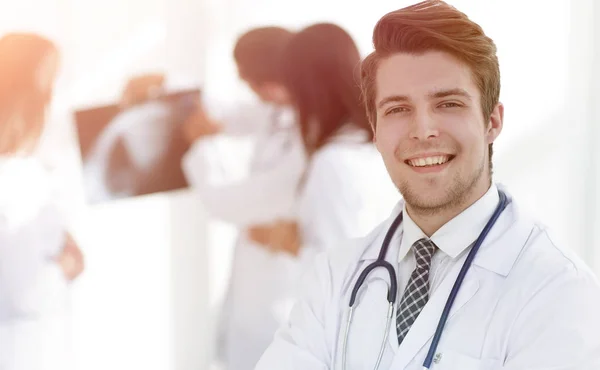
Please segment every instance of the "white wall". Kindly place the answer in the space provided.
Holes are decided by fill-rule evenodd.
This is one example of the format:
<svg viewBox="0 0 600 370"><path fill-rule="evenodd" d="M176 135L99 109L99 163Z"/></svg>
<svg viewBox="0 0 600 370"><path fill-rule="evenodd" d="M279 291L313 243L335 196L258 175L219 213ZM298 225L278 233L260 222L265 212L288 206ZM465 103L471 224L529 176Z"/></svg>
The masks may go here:
<svg viewBox="0 0 600 370"><path fill-rule="evenodd" d="M206 218L198 201L190 191L180 191L165 195L160 194L102 204L87 209L75 225L79 242L85 249L87 269L74 287L72 298L72 343L76 369L96 370L107 369L171 369L176 370L203 369L208 366L211 347L208 335L208 270L206 265L208 250L201 245L206 236Z"/></svg>
<svg viewBox="0 0 600 370"><path fill-rule="evenodd" d="M565 156L568 161L567 167L571 170L564 174L570 186L564 194L565 203L564 212L566 226L570 228L569 238L580 246L580 253L596 271L600 273L600 265L596 259L598 245L595 234L598 224L598 214L600 210L595 200L599 194L597 178L600 173L597 166L598 157L597 144L600 139L597 128L598 122L598 104L600 100L598 94L598 65L594 60L600 51L598 47L598 29L594 24L597 20L597 1L585 0L571 3L572 22L570 29L570 66L571 74L567 101L568 113L557 132L568 145L569 151Z"/></svg>
<svg viewBox="0 0 600 370"><path fill-rule="evenodd" d="M600 274L600 144L600 103L600 70L598 67L600 64L600 25L592 21L594 38L593 37L594 50L593 57L590 62L592 72L589 81L591 93L590 103L591 115L588 138L588 145L590 149L591 172L588 178L588 192L589 200L588 202L590 211L588 215L589 219L588 226L591 233L590 246L588 253L589 258L593 260L596 271ZM596 20L600 19L600 5L596 2L592 2L593 11L589 12L588 19Z"/></svg>

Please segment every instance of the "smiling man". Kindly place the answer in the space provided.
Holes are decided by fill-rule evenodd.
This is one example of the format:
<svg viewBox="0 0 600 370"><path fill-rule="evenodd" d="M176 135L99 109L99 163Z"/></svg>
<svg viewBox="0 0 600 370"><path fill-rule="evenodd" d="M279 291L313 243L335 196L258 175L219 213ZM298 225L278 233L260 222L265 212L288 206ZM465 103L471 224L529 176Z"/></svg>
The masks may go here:
<svg viewBox="0 0 600 370"><path fill-rule="evenodd" d="M288 324L280 330L256 369L453 369L567 370L600 368L600 286L590 270L566 248L559 247L542 226L519 210L518 201L492 180L492 145L502 132L504 107L500 102L500 71L494 43L469 17L441 1L426 1L385 15L376 25L373 36L375 51L362 63L362 83L367 112L375 133L375 140L391 178L403 196L390 218L351 248L346 246L320 257L304 281L305 293L294 309Z"/></svg>
<svg viewBox="0 0 600 370"><path fill-rule="evenodd" d="M386 58L372 57L365 62L365 75L375 74L377 83L376 91L369 95L372 121L376 134L376 142L391 176L405 199L409 215L427 235L431 235L445 223L482 197L490 188L492 143L500 133L503 123L503 105L498 102L499 84L498 61L492 57L484 64L463 62L460 55L455 56L447 52L434 50L422 50L419 42L404 46L412 52L392 54ZM478 83L491 95L490 99L483 99ZM476 81L473 70L480 71L482 81ZM368 81L365 88L374 90L375 83Z"/></svg>

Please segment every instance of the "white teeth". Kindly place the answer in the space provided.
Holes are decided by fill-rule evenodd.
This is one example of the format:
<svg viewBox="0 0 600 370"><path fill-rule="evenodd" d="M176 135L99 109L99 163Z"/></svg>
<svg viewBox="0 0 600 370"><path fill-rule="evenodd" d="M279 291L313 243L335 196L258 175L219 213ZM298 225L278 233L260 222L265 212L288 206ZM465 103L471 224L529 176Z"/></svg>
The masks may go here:
<svg viewBox="0 0 600 370"><path fill-rule="evenodd" d="M447 162L449 160L449 156L433 156L431 157L421 158L410 160L409 163L411 166L420 167L435 165L443 164Z"/></svg>

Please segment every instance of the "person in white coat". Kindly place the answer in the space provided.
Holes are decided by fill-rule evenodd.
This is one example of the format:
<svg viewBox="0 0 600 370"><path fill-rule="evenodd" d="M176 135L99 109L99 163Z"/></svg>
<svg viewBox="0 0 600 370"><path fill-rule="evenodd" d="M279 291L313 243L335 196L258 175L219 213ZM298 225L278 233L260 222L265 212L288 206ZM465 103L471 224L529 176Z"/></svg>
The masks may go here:
<svg viewBox="0 0 600 370"><path fill-rule="evenodd" d="M265 246L250 240L247 232L252 226L280 219L294 219L296 188L305 168L306 156L301 138L294 121L293 113L286 106L288 98L282 85L279 71L281 51L292 35L291 31L278 27L262 27L245 32L238 40L233 52L240 76L263 101L259 104L238 104L221 116L218 122L201 105L185 127L185 132L191 143L191 150L183 157L182 166L188 182L198 195L210 216L233 225L240 231L233 258L232 273L220 316L218 328L217 361L227 370L252 369L272 339L275 331L286 318L290 296L290 281L294 267L286 255L275 254ZM227 152L227 144L223 139L253 136L254 149L249 171L246 177L230 176L222 167L229 156L242 163L243 151Z"/></svg>
<svg viewBox="0 0 600 370"><path fill-rule="evenodd" d="M388 214L399 197L372 142L373 135L362 105L356 67L360 62L360 53L352 37L342 27L329 23L320 23L309 26L297 33L287 46L283 56L284 82L296 114L309 160L308 167L298 188L297 219L291 223L284 220L268 225L252 228L252 236L273 248L295 256L297 265L303 265L297 278L312 264L314 256L346 239L365 235L384 217Z"/></svg>
<svg viewBox="0 0 600 370"><path fill-rule="evenodd" d="M61 204L62 197L42 158L37 157L37 147L46 125L46 112L52 93L52 87L58 64L58 51L52 42L35 34L11 33L0 39L0 369L9 370L68 369L69 358L67 330L65 316L67 312L67 295L69 283L82 273L84 266L82 253L66 229L66 205Z"/></svg>
<svg viewBox="0 0 600 370"><path fill-rule="evenodd" d="M492 182L492 145L503 128L503 105L499 102L500 84L499 64L494 43L477 24L456 9L440 1L427 1L386 14L376 25L373 36L375 51L363 61L361 78L368 116L375 132L375 143L393 180L403 197L389 217L368 235L320 256L303 281L303 292L289 318L259 362L256 370L393 369L548 369L600 369L600 287L595 276L572 252L557 245L542 225L526 215L503 186ZM361 275L376 261L379 267ZM445 306L451 296L453 303Z"/></svg>

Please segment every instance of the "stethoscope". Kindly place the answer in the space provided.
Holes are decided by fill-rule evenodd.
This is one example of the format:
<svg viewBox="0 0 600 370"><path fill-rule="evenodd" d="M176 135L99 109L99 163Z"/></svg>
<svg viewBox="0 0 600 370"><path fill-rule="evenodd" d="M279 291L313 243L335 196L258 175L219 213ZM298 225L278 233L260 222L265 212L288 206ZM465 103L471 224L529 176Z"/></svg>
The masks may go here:
<svg viewBox="0 0 600 370"><path fill-rule="evenodd" d="M342 353L342 370L346 369L347 342L353 315L356 298L359 290L370 273L377 268L382 267L388 271L390 279L390 286L388 290L387 298L389 303L385 331L376 364L374 369L377 370L380 366L391 325L394 316L394 305L397 295L397 278L395 269L385 258L392 238L402 221L402 212L400 212L389 228L385 237L377 260L366 267L359 276L352 290L349 305L349 310L345 330ZM449 316L450 311L466 275L480 247L500 215L506 207L508 203L507 195L499 189L499 203L497 207L481 233L476 240L463 265L447 300L427 355L423 365L423 370L430 369L436 351L446 322Z"/></svg>

